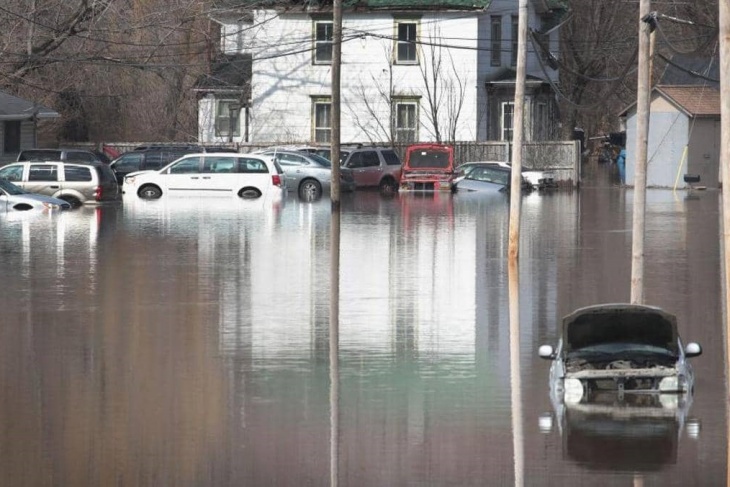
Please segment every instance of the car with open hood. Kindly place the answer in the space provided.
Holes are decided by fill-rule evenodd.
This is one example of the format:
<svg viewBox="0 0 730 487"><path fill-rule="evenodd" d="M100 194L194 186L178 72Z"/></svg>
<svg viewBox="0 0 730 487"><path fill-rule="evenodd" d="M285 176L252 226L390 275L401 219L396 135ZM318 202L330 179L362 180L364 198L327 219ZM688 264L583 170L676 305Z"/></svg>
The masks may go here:
<svg viewBox="0 0 730 487"><path fill-rule="evenodd" d="M594 396L608 392L620 395L653 393L668 394L679 394L691 392L694 387L694 372L688 359L700 355L702 350L699 344L692 342L685 346L679 336L676 316L657 307L633 304L616 303L590 306L579 309L564 317L562 323L562 336L554 349L552 345L542 345L539 349L539 357L552 361L549 377L551 392L560 400L568 404L577 404L591 401Z"/></svg>
<svg viewBox="0 0 730 487"><path fill-rule="evenodd" d="M438 144L414 144L407 147L399 184L400 190L405 191L451 191L455 190L454 151L454 146Z"/></svg>

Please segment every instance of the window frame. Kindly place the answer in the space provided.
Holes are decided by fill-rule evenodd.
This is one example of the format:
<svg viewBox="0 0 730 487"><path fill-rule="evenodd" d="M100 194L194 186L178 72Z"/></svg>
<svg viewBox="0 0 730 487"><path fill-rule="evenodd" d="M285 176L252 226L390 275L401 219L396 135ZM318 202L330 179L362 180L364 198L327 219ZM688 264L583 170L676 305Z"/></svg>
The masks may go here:
<svg viewBox="0 0 730 487"><path fill-rule="evenodd" d="M216 99L216 107L214 123L215 137L240 137L240 123L242 106L238 100L226 98L222 98L220 99ZM235 119L231 117L231 105L237 105L237 107ZM227 109L228 116L221 115L221 106L229 106L228 111ZM235 126L232 134L231 132L231 124ZM225 131L221 126L225 120Z"/></svg>
<svg viewBox="0 0 730 487"><path fill-rule="evenodd" d="M312 141L315 143L331 143L332 121L332 104L331 97L327 96L317 96L312 98L312 110L311 114L312 118L311 122L312 130ZM328 119L326 126L319 126L317 122L321 119L318 116L320 108L325 108L327 112L326 117ZM320 135L324 135L324 137L320 137Z"/></svg>
<svg viewBox="0 0 730 487"><path fill-rule="evenodd" d="M393 102L393 128L394 132L393 136L395 142L413 143L418 141L419 133L419 107L420 103L418 98L394 97ZM400 107L412 107L414 108L412 116L413 120L412 126L408 127L401 127L400 124L401 120L400 113ZM400 135L404 133L412 133L412 137L404 138Z"/></svg>
<svg viewBox="0 0 730 487"><path fill-rule="evenodd" d="M312 36L313 40L312 63L316 65L332 65L332 53L334 37L333 34L333 20L315 19L313 21ZM329 25L329 39L326 38L327 36L325 31L325 39L319 39L319 31L318 27L321 26ZM320 59L320 48L325 49L329 52L329 59Z"/></svg>
<svg viewBox="0 0 730 487"><path fill-rule="evenodd" d="M514 101L503 101L500 105L500 140L505 141L512 141L514 132ZM506 118L508 110L505 109L510 106L509 113L510 117L509 122L509 127L506 126ZM505 137L508 132L510 134L509 138Z"/></svg>
<svg viewBox="0 0 730 487"><path fill-rule="evenodd" d="M394 26L394 64L403 65L419 65L418 41L420 28L420 23L418 19L395 19ZM414 30L412 40L409 36L401 40L401 26L413 26ZM412 60L409 55L407 58L401 58L401 46L406 47L409 54L412 52Z"/></svg>
<svg viewBox="0 0 730 487"><path fill-rule="evenodd" d="M501 60L502 38L502 16L493 15L491 16L490 33L490 43L491 57L490 62L491 66L501 66L502 62Z"/></svg>

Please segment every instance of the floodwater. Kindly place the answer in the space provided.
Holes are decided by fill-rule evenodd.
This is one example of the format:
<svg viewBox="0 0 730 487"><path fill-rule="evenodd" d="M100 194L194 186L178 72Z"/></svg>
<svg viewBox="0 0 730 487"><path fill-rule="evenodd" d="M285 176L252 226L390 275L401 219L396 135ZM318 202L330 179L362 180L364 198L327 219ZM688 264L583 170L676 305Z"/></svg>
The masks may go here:
<svg viewBox="0 0 730 487"><path fill-rule="evenodd" d="M693 359L697 385L689 410L647 419L619 413L593 418L567 418L551 403L547 385L549 363L536 356L539 345L558 341L560 317L583 305L630 300L632 190L612 186L600 169L577 191L524 195L519 268L519 340L510 335L507 252L508 200L504 195L401 195L389 198L368 191L344 196L339 224L339 306L331 306L330 267L333 236L329 201L246 202L231 198L138 200L130 198L117 207L85 208L55 215L18 214L0 217L0 485L25 486L546 486L726 485L727 471L726 398L718 191L648 190L645 269L645 301L677 314L682 339L702 343L704 355Z"/></svg>

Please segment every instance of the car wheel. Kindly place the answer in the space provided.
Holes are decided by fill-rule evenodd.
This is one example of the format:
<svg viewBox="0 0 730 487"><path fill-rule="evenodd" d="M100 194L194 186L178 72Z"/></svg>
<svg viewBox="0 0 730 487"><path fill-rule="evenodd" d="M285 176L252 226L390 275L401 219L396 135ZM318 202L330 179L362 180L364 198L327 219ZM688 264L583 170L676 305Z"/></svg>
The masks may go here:
<svg viewBox="0 0 730 487"><path fill-rule="evenodd" d="M63 195L58 198L69 203L72 209L73 208L78 208L82 205L81 201L77 198L72 196L67 195Z"/></svg>
<svg viewBox="0 0 730 487"><path fill-rule="evenodd" d="M239 191L238 196L245 199L254 199L259 198L262 194L258 189L254 188L244 188Z"/></svg>
<svg viewBox="0 0 730 487"><path fill-rule="evenodd" d="M397 184L395 180L391 178L384 178L379 185L379 189L381 193L386 194L394 194L397 192L398 188Z"/></svg>
<svg viewBox="0 0 730 487"><path fill-rule="evenodd" d="M152 185L147 185L140 188L138 192L139 197L146 199L157 199L161 197L162 193L161 189L156 186Z"/></svg>
<svg viewBox="0 0 730 487"><path fill-rule="evenodd" d="M299 195L301 199L308 201L312 201L320 198L322 194L322 190L321 185L318 181L311 179L307 179L300 184L299 189Z"/></svg>

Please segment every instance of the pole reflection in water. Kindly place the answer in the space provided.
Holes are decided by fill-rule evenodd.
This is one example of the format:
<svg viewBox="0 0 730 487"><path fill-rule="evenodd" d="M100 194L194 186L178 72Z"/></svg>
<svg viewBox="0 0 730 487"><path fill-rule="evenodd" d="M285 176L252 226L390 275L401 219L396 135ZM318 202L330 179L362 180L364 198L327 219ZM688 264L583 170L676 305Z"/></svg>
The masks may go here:
<svg viewBox="0 0 730 487"><path fill-rule="evenodd" d="M339 205L333 205L331 220L331 244L330 295L329 352L330 370L330 485L334 487L338 486L339 434L339 291L340 249L340 218L341 214Z"/></svg>
<svg viewBox="0 0 730 487"><path fill-rule="evenodd" d="M520 487L524 485L524 444L522 412L520 351L519 296L519 267L517 258L510 258L508 271L509 293L510 325L510 374L511 396L511 408L513 439L515 487Z"/></svg>

